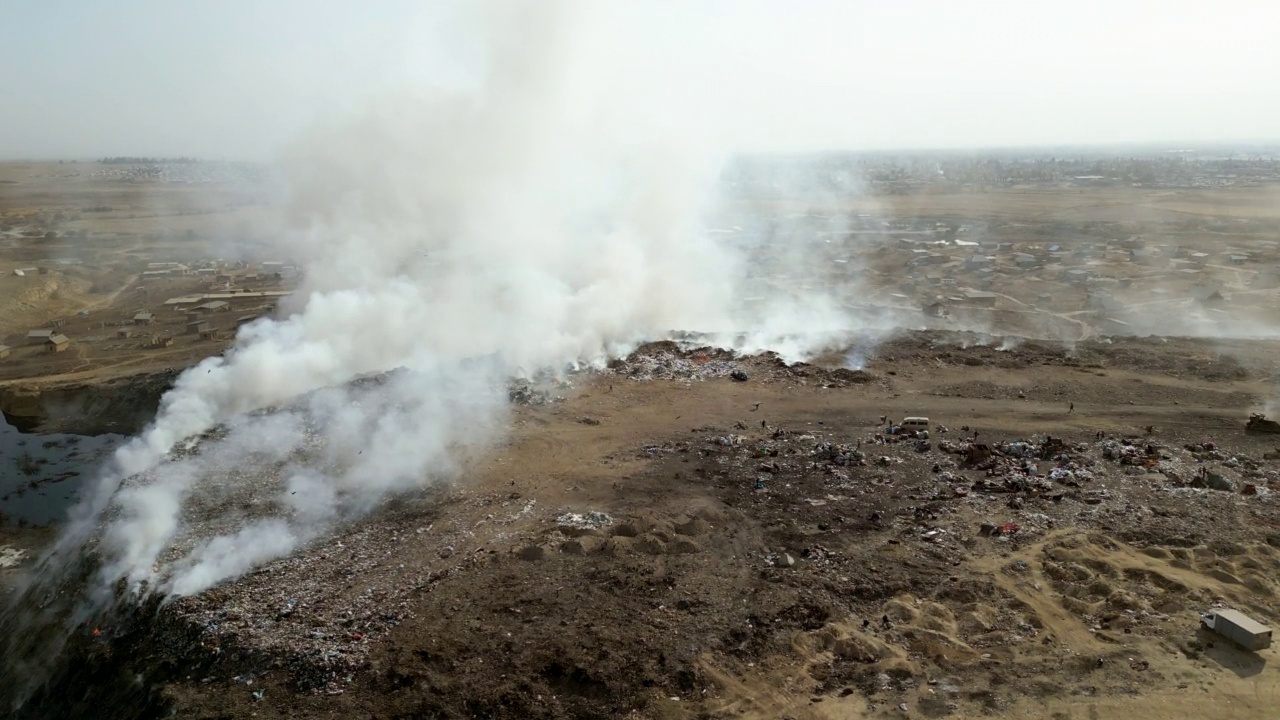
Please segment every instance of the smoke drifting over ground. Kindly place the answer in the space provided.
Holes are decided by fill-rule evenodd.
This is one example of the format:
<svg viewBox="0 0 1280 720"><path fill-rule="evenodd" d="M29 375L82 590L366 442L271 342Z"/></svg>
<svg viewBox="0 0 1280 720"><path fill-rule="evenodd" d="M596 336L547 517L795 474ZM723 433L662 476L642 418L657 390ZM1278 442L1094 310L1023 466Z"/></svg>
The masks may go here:
<svg viewBox="0 0 1280 720"><path fill-rule="evenodd" d="M501 436L507 377L602 362L639 342L685 328L723 334L726 343L803 354L807 344L833 342L855 325L820 285L782 294L746 282L768 232L741 228L720 236L706 225L733 215L736 200L711 197L728 149L708 142L706 108L681 107L632 119L611 102L627 89L595 73L591 54L603 45L592 16L569 4L510 7L476 27L476 42L487 48L474 85L400 92L295 144L285 162L291 197L285 251L305 261L306 278L286 317L245 326L231 351L188 370L164 399L155 423L119 451L69 524L33 592L95 543L98 560L91 601L68 617L76 622L127 593L193 594L297 548L337 524L368 512L389 495L451 477L457 455ZM781 238L794 249L769 260L809 272L792 237ZM692 116L691 133L669 132Z"/></svg>

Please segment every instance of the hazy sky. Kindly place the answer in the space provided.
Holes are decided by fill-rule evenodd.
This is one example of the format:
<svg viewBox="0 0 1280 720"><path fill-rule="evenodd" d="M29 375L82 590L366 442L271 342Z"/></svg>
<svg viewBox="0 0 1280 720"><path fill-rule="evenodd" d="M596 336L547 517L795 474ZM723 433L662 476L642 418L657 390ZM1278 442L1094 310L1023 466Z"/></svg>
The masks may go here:
<svg viewBox="0 0 1280 720"><path fill-rule="evenodd" d="M580 34L570 57L592 78L583 91L583 106L607 106L611 117L645 116L669 127L697 126L743 149L875 148L1276 139L1280 134L1280 42L1280 3L1273 0L1180 1L982 0L717 0L635 3L586 3L587 11L569 14ZM0 158L50 158L132 154L264 158L317 123L332 122L374 97L474 85L483 72L485 21L476 3L417 0L328 1L286 0L2 0L0 12Z"/></svg>

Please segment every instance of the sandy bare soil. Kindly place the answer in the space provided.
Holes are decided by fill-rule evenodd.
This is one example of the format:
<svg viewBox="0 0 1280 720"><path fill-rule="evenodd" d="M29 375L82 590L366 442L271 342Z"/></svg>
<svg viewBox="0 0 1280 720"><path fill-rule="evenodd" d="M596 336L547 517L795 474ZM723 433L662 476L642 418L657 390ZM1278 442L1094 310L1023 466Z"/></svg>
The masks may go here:
<svg viewBox="0 0 1280 720"><path fill-rule="evenodd" d="M1197 629L1198 613L1219 605L1234 606L1270 623L1280 617L1275 574L1280 565L1280 461L1264 459L1280 438L1244 434L1241 420L1258 399L1257 365L1247 359L1231 378L1199 358L1193 341L1149 353L1137 346L1075 359L1036 344L1005 352L915 334L892 343L866 373L648 349L604 375L582 376L559 403L516 407L510 438L492 456L475 459L455 486L400 500L373 520L261 571L161 611L161 621L82 639L100 689L87 690L84 703L121 702L107 690L116 676L142 670L167 679L126 707L175 708L181 717L898 717L1109 717L1137 711L1156 717L1267 718L1280 694L1274 648L1254 655ZM880 417L919 413L948 428L920 448L913 442L880 444ZM35 707L83 712L90 706L60 694ZM996 451L993 460L967 461L976 443ZM1201 467L1226 481L1228 489L1205 488ZM1251 357L1264 363L1276 348L1258 344ZM732 367L748 371L747 383L722 377ZM1008 528L988 537L983 524Z"/></svg>
<svg viewBox="0 0 1280 720"><path fill-rule="evenodd" d="M1077 285L1046 293L1047 271L999 283L996 309L961 307L879 345L864 371L846 370L843 350L801 366L655 343L605 372L577 374L552 402L517 402L503 443L463 463L457 481L398 499L365 521L233 582L162 606L145 605L76 629L67 661L16 717L725 718L1032 717L1271 718L1280 699L1277 649L1248 653L1197 628L1199 612L1229 605L1271 624L1280 622L1280 436L1246 435L1244 419L1274 397L1280 366L1280 341L1109 336L1096 330L1110 310L1081 310L1091 298ZM226 348L239 317L269 312L259 298L212 316L214 336L183 335L187 318L163 300L207 288L188 276L139 279L152 260L198 264L214 255L228 228L249 238L269 225L262 199L236 191L125 185L91 165L0 166L0 341L15 347L0 363L0 409L40 430L110 431L109 415L136 427L178 370ZM863 199L836 208L897 218L982 219L992 239L1045 245L1084 227L1098 240L1143 231L1189 249L1249 248L1252 265L1200 264L1205 280L1168 286L1157 272L1095 259L1136 295L1145 281L1183 296L1217 282L1240 308L1223 314L1271 313L1279 291L1253 283L1275 252L1276 188L1221 191L1027 188ZM901 288L910 249L875 260L865 295L916 313L923 297L959 290ZM0 538L0 583L15 583L52 530L6 528ZM884 425L909 415L927 415L935 430L927 442L885 440ZM56 319L73 344L61 354L24 344L26 332ZM1142 315L1170 317L1184 311L1165 294L1135 306ZM1003 328L1063 341L1032 342L954 332ZM141 309L165 315L137 331L130 320ZM964 255L957 247L948 272L965 282ZM1251 222L1239 232L1219 228L1223 216ZM151 346L151 335L175 336L174 345ZM288 287L244 278L241 287ZM257 498L231 498L253 512Z"/></svg>

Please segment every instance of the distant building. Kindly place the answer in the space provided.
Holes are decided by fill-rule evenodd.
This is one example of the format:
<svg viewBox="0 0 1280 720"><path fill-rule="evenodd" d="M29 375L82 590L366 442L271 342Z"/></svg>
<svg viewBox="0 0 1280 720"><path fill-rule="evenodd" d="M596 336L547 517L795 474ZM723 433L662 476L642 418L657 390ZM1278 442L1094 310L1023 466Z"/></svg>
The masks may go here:
<svg viewBox="0 0 1280 720"><path fill-rule="evenodd" d="M48 327L53 328L58 328L62 327L66 322L62 319L53 319L48 322Z"/></svg>
<svg viewBox="0 0 1280 720"><path fill-rule="evenodd" d="M925 266L936 265L945 263L950 259L945 255L935 253L931 253L926 251L922 254L918 254L913 250L912 264L919 266Z"/></svg>
<svg viewBox="0 0 1280 720"><path fill-rule="evenodd" d="M199 321L187 323L186 328L187 334L200 334L208 331L211 329L211 325L206 321Z"/></svg>
<svg viewBox="0 0 1280 720"><path fill-rule="evenodd" d="M935 301L924 306L923 311L926 316L935 317L943 317L947 315L948 311L946 305L940 301Z"/></svg>
<svg viewBox="0 0 1280 720"><path fill-rule="evenodd" d="M126 339L131 337L133 331L127 328L123 328L116 331L116 337L122 339Z"/></svg>
<svg viewBox="0 0 1280 720"><path fill-rule="evenodd" d="M1247 262L1251 259L1248 255L1240 254L1230 254L1227 258L1230 263L1235 264L1242 264Z"/></svg>
<svg viewBox="0 0 1280 720"><path fill-rule="evenodd" d="M1040 265L1040 260L1033 255L1026 253L1016 253L1014 256L1014 264L1018 267L1024 269L1031 269Z"/></svg>
<svg viewBox="0 0 1280 720"><path fill-rule="evenodd" d="M991 259L987 256L979 254L974 254L965 259L965 268L970 270L979 269L986 267L991 263Z"/></svg>
<svg viewBox="0 0 1280 720"><path fill-rule="evenodd" d="M42 344L48 340L51 336L55 334L53 330L47 329L36 329L28 332L26 338L29 344Z"/></svg>
<svg viewBox="0 0 1280 720"><path fill-rule="evenodd" d="M212 301L198 306L194 309L209 312L217 312L229 310L230 306L228 302L219 300L217 301Z"/></svg>
<svg viewBox="0 0 1280 720"><path fill-rule="evenodd" d="M136 325L150 325L154 320L154 315L148 311L140 311L133 316L133 323Z"/></svg>
<svg viewBox="0 0 1280 720"><path fill-rule="evenodd" d="M963 293L964 300L967 304L982 307L994 308L997 304L999 296L991 292L977 291L970 290Z"/></svg>
<svg viewBox="0 0 1280 720"><path fill-rule="evenodd" d="M1126 249L1132 250L1144 248L1145 246L1145 240L1140 236L1130 236L1130 237L1121 242L1121 246Z"/></svg>
<svg viewBox="0 0 1280 720"><path fill-rule="evenodd" d="M1082 268L1070 268L1062 272L1061 279L1066 282L1073 283L1085 283L1093 277L1093 272Z"/></svg>
<svg viewBox="0 0 1280 720"><path fill-rule="evenodd" d="M45 347L47 351L56 353L64 351L69 347L70 341L65 335L59 334L51 334L45 341Z"/></svg>

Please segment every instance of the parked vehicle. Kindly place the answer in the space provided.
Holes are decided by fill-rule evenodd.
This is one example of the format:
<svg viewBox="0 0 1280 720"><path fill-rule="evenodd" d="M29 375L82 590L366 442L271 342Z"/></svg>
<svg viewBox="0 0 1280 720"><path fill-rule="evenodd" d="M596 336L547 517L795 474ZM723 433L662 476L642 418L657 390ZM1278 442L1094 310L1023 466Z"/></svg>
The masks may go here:
<svg viewBox="0 0 1280 720"><path fill-rule="evenodd" d="M1203 614L1200 619L1203 627L1231 640L1247 650L1255 651L1268 648L1271 644L1272 630L1268 627L1235 610L1223 609Z"/></svg>
<svg viewBox="0 0 1280 720"><path fill-rule="evenodd" d="M1280 422L1268 419L1264 414L1256 413L1251 415L1246 427L1246 433L1257 433L1280 434Z"/></svg>

